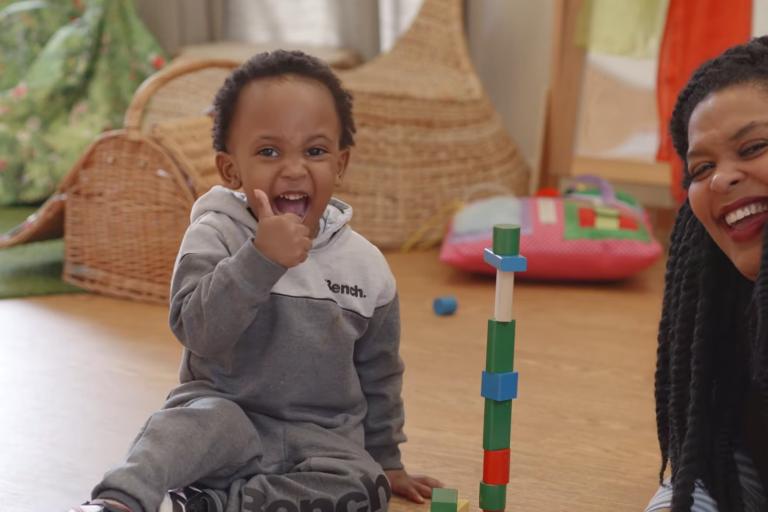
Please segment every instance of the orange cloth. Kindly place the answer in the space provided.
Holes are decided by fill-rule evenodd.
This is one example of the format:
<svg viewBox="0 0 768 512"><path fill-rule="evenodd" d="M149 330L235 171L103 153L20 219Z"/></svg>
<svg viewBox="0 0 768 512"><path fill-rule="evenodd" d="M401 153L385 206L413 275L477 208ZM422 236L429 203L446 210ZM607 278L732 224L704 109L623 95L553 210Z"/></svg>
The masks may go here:
<svg viewBox="0 0 768 512"><path fill-rule="evenodd" d="M657 160L671 162L672 170L672 194L680 202L684 201L685 193L681 185L683 165L673 148L669 132L669 122L678 94L697 67L705 61L716 56L729 47L746 42L751 36L752 0L670 0L664 32L658 60L657 98L660 126L660 144L657 154Z"/></svg>

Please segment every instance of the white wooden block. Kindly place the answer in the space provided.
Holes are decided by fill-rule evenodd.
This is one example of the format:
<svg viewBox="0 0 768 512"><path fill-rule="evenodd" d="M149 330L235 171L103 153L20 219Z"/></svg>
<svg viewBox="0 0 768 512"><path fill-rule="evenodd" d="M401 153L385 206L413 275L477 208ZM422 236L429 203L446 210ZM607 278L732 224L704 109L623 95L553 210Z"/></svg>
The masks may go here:
<svg viewBox="0 0 768 512"><path fill-rule="evenodd" d="M496 292L495 301L494 320L501 322L510 322L513 318L513 303L514 281L514 272L509 272L497 271L496 278Z"/></svg>

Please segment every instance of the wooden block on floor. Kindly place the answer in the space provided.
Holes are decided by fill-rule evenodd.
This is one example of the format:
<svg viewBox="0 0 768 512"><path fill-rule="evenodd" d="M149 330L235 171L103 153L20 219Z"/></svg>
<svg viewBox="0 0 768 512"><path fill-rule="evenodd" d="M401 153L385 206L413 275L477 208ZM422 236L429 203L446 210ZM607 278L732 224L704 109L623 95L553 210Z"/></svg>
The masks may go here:
<svg viewBox="0 0 768 512"><path fill-rule="evenodd" d="M431 497L430 512L457 512L458 496L458 492L456 489L446 488L433 488Z"/></svg>
<svg viewBox="0 0 768 512"><path fill-rule="evenodd" d="M493 253L503 256L510 256L519 254L520 226L509 224L498 224L493 226Z"/></svg>
<svg viewBox="0 0 768 512"><path fill-rule="evenodd" d="M487 511L499 511L504 510L506 503L506 485L493 485L482 482L480 484L479 500L481 509Z"/></svg>
<svg viewBox="0 0 768 512"><path fill-rule="evenodd" d="M485 402L483 434L483 449L488 450L496 450L509 448L510 444L511 420L511 415L512 401L497 402L487 398Z"/></svg>
<svg viewBox="0 0 768 512"><path fill-rule="evenodd" d="M513 370L514 363L515 341L515 330L516 324L514 319L509 322L499 322L490 318L487 327L486 371L493 372L509 372Z"/></svg>
<svg viewBox="0 0 768 512"><path fill-rule="evenodd" d="M487 248L484 251L484 262L503 272L523 272L527 270L527 259L523 256L518 255L508 256L499 255Z"/></svg>
<svg viewBox="0 0 768 512"><path fill-rule="evenodd" d="M483 469L483 481L488 484L499 485L505 485L509 483L510 463L510 448L499 450L484 450Z"/></svg>
<svg viewBox="0 0 768 512"><path fill-rule="evenodd" d="M505 401L517 398L518 386L518 372L503 372L499 373L483 371L481 383L481 396L497 401Z"/></svg>

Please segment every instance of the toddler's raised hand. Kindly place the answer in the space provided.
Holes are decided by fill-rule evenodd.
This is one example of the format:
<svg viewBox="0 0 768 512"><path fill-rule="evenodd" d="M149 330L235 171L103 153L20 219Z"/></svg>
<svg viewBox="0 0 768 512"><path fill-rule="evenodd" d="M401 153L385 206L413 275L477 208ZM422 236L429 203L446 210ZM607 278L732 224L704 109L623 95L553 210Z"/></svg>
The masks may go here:
<svg viewBox="0 0 768 512"><path fill-rule="evenodd" d="M305 226L297 215L291 213L277 214L272 210L268 197L262 190L254 189L259 227L254 240L254 245L264 256L281 265L288 268L295 266L305 261L312 246L309 229Z"/></svg>

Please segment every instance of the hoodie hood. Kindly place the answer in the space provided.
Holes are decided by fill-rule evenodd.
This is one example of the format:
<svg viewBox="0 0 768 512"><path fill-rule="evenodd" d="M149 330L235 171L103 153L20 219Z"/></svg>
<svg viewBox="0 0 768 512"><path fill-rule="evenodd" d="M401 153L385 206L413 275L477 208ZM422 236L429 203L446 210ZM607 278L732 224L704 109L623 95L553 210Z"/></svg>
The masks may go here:
<svg viewBox="0 0 768 512"><path fill-rule="evenodd" d="M258 230L258 222L248 207L247 199L244 193L232 190L222 186L216 185L203 195L194 203L190 216L190 222L194 223L209 213L224 214L237 224L254 233ZM325 246L333 236L348 224L352 217L352 207L339 199L331 198L319 223L318 235L313 241L313 249Z"/></svg>

